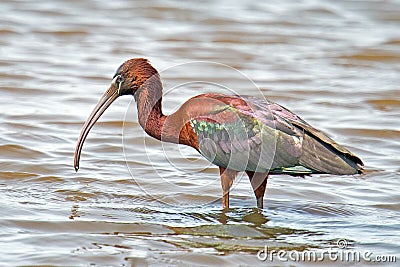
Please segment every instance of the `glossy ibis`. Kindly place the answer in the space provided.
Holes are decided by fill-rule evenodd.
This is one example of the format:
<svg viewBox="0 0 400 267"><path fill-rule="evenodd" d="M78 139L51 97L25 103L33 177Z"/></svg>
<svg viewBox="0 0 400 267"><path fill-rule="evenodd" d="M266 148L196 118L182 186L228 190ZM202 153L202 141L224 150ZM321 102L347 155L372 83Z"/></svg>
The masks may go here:
<svg viewBox="0 0 400 267"><path fill-rule="evenodd" d="M245 171L249 177L257 200L257 208L263 208L263 199L269 174L303 175L317 173L344 175L362 173L363 162L356 156L346 149L287 109L270 101L249 96L214 94L201 94L190 99L186 102L174 113L167 116L162 113L162 85L158 72L146 59L135 58L127 61L119 67L108 89L103 95L83 126L77 144L74 157L74 165L76 172L79 167L79 162L82 146L90 130L102 114L120 95L132 95L137 103L139 123L146 133L158 140L188 145L195 149L208 160L219 167L222 188L223 192L222 203L223 208L229 208L229 191L236 176L239 171Z"/></svg>

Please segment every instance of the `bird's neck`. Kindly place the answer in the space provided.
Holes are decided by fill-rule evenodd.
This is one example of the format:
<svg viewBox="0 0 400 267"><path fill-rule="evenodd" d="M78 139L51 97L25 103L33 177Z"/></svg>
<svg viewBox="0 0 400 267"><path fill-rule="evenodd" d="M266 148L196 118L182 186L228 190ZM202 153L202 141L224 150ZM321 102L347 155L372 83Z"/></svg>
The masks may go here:
<svg viewBox="0 0 400 267"><path fill-rule="evenodd" d="M195 134L187 125L188 118L186 113L175 112L169 116L164 115L162 111L162 84L158 77L154 81L146 85L144 85L136 92L134 96L137 102L138 118L139 123L146 133L155 138L162 141L174 143L178 143L188 145L198 149L197 139L190 138Z"/></svg>
<svg viewBox="0 0 400 267"><path fill-rule="evenodd" d="M134 96L137 103L138 115L139 123L146 133L155 138L159 140L161 139L162 130L166 117L162 111L162 86L161 82L158 77L152 81L145 84L136 92Z"/></svg>

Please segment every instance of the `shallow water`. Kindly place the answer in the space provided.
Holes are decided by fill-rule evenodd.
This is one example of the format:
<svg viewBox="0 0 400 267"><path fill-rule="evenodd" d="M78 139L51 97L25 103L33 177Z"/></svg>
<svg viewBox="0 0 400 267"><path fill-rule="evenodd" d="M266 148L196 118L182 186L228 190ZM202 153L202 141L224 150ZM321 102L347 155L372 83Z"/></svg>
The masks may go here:
<svg viewBox="0 0 400 267"><path fill-rule="evenodd" d="M152 1L85 1L2 1L0 24L0 93L1 150L0 173L0 225L1 229L0 262L6 265L168 265L265 266L272 263L258 260L256 253L266 246L287 251L322 251L335 246L337 240L347 240L349 248L359 251L371 251L374 255L395 255L400 261L400 166L400 45L400 1L271 1L264 3L245 1L234 6L223 1L191 3ZM122 98L112 105L91 132L84 146L79 173L74 173L72 152L84 121L108 85L117 67L130 57L147 57L160 72L166 92L164 100L165 112L169 113L192 95L214 91L264 96L289 108L361 157L366 164L367 174L360 176L315 175L304 179L275 175L269 180L264 211L255 210L255 200L246 177L237 179L231 196L231 210L222 212L220 202L221 192L217 168L209 164L192 149L171 144L163 144L145 135L137 122L136 107L129 97ZM305 262L273 262L279 265L301 265Z"/></svg>

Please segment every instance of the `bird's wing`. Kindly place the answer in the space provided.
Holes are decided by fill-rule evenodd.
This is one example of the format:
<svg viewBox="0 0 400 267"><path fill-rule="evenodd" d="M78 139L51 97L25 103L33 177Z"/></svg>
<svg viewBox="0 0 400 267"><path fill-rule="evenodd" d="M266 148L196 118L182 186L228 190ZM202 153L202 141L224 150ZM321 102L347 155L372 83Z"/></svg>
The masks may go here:
<svg viewBox="0 0 400 267"><path fill-rule="evenodd" d="M362 172L362 166L364 165L360 158L359 158L344 147L338 144L323 132L313 127L294 113L278 104L253 97L244 97L245 100L257 106L260 110L269 109L276 118L285 120L288 123L302 132L303 139L302 154L299 160L300 164L315 171L320 172L336 173L345 172L351 172L355 170L357 172ZM282 125L278 122L277 129Z"/></svg>
<svg viewBox="0 0 400 267"><path fill-rule="evenodd" d="M326 135L313 127L289 110L273 102L263 99L247 96L230 96L219 94L206 94L195 97L204 99L203 112L198 112L191 117L190 124L198 137L199 149L202 155L217 165L240 171L247 170L262 172L300 174L317 172L324 173L350 174L359 171L359 165L363 165L361 160L345 148L339 145ZM214 104L206 106L207 99L212 100Z"/></svg>
<svg viewBox="0 0 400 267"><path fill-rule="evenodd" d="M272 103L265 100L264 102L257 102L255 98L213 94L202 95L197 97L203 99L203 107L207 107L206 102L212 100L214 104L208 106L212 107L191 117L190 123L195 133L197 134L200 153L216 165L240 171L246 170L264 172L274 169L279 169L282 173L284 168L295 167L301 154L301 144L303 132L298 128L292 125L288 120L269 108Z"/></svg>

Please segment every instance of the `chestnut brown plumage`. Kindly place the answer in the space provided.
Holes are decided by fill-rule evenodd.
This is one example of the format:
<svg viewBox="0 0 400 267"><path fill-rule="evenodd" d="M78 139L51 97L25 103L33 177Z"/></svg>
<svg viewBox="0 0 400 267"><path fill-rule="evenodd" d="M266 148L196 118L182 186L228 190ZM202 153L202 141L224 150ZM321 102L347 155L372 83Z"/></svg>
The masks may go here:
<svg viewBox="0 0 400 267"><path fill-rule="evenodd" d="M202 94L188 100L174 113L168 116L164 115L162 111L162 85L158 72L146 59L136 58L127 61L120 66L114 76L110 87L104 94L86 121L79 136L74 157L74 165L76 172L79 168L79 161L83 144L90 130L103 113L120 95L132 95L137 103L139 125L151 136L161 141L184 144L192 147L211 162L219 166L223 192L222 203L223 208L229 208L229 191L238 172L245 171L248 175L256 197L258 207L263 209L263 199L269 174L306 175L316 173L324 173L342 175L348 175L362 173L363 162L356 156L346 149L287 109L270 101L249 96L232 96L220 94Z"/></svg>

